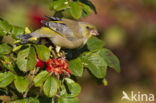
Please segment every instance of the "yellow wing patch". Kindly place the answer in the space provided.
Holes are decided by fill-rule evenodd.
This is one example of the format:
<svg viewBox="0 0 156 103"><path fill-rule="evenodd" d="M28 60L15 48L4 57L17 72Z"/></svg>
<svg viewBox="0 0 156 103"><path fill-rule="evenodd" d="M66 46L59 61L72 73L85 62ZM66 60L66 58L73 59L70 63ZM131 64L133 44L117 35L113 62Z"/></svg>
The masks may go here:
<svg viewBox="0 0 156 103"><path fill-rule="evenodd" d="M33 37L28 40L32 41L35 41L39 38L37 37Z"/></svg>
<svg viewBox="0 0 156 103"><path fill-rule="evenodd" d="M50 36L51 35L58 36L56 35L61 35L63 37L67 37L63 34L61 34L47 27L42 27L39 32L41 33L39 34L44 34L42 35L47 34Z"/></svg>
<svg viewBox="0 0 156 103"><path fill-rule="evenodd" d="M27 27L25 27L25 34L27 34L31 33L30 29Z"/></svg>

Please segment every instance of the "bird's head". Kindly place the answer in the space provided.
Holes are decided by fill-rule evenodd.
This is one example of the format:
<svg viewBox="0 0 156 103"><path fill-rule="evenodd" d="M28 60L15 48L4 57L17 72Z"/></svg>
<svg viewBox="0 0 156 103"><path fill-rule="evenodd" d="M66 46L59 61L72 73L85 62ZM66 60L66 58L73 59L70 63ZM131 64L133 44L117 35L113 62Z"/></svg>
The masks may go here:
<svg viewBox="0 0 156 103"><path fill-rule="evenodd" d="M95 36L99 35L99 34L95 26L91 24L84 22L82 22L80 23L81 31L83 35L88 37Z"/></svg>

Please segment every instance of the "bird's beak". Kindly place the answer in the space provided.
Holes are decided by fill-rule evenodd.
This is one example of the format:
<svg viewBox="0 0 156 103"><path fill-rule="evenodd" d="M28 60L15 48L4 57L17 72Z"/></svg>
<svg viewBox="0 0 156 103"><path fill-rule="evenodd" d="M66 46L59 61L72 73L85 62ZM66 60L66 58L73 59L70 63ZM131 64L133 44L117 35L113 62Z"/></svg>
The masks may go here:
<svg viewBox="0 0 156 103"><path fill-rule="evenodd" d="M98 36L99 34L97 30L98 29L95 29L91 30L90 34L93 36Z"/></svg>

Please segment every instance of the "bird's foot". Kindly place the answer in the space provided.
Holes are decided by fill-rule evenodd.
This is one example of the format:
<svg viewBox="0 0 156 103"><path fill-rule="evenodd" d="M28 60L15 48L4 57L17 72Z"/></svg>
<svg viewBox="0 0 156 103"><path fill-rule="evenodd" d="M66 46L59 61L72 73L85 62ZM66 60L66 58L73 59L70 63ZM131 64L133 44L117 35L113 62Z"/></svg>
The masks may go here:
<svg viewBox="0 0 156 103"><path fill-rule="evenodd" d="M61 49L61 47L60 46L56 46L56 52L59 53Z"/></svg>
<svg viewBox="0 0 156 103"><path fill-rule="evenodd" d="M59 51L61 52L57 53L57 56L60 57L65 57L65 52L63 51Z"/></svg>

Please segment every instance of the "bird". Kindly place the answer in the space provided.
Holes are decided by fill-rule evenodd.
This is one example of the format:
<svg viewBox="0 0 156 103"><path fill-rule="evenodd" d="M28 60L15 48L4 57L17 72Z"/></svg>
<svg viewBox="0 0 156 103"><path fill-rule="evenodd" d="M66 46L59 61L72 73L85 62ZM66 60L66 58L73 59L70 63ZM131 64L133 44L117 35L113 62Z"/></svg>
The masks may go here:
<svg viewBox="0 0 156 103"><path fill-rule="evenodd" d="M95 36L99 35L99 34L95 26L86 22L77 21L65 18L62 18L50 16L45 16L50 20L43 20L40 22L44 25L42 27L32 32L31 33L18 35L17 38L21 40L21 43L28 43L33 38L47 38L58 48L57 51L58 53L61 48L71 49L80 48L84 46L89 38L93 36Z"/></svg>

